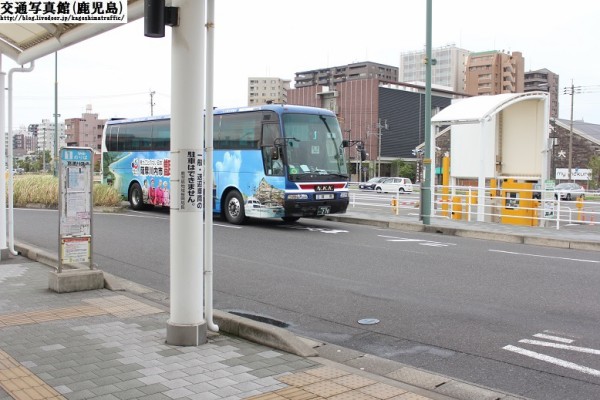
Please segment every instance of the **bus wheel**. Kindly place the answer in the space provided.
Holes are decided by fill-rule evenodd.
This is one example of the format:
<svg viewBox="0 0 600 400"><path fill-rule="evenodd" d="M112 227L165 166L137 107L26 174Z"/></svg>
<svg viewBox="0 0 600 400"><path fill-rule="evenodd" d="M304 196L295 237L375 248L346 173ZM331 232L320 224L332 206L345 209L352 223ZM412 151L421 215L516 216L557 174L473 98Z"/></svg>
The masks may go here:
<svg viewBox="0 0 600 400"><path fill-rule="evenodd" d="M134 182L130 188L128 196L128 200L132 209L136 210L140 210L144 208L143 195L142 189L138 182Z"/></svg>
<svg viewBox="0 0 600 400"><path fill-rule="evenodd" d="M301 217L296 217L288 216L286 217L282 217L282 220L287 223L293 223L299 220L300 218Z"/></svg>
<svg viewBox="0 0 600 400"><path fill-rule="evenodd" d="M225 200L225 205L224 210L225 216L228 222L238 225L243 224L246 218L245 215L244 205L242 197L238 191L233 190L228 193Z"/></svg>

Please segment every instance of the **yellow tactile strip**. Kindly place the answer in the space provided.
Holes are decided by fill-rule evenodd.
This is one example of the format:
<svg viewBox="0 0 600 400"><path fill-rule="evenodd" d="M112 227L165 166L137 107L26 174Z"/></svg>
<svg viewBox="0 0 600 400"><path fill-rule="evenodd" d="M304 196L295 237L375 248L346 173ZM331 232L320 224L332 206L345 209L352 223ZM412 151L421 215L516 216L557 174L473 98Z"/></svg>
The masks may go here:
<svg viewBox="0 0 600 400"><path fill-rule="evenodd" d="M71 307L50 309L41 311L33 311L21 313L15 313L0 315L0 328L10 326L30 324L52 321L111 314L117 317L132 317L160 313L164 311L136 300L130 298L126 296L120 295L116 296L103 297L84 300L82 302L90 304Z"/></svg>
<svg viewBox="0 0 600 400"><path fill-rule="evenodd" d="M319 400L323 399L336 400L427 400L427 398L390 385L328 366L318 368L279 377L278 380L290 386L276 391L251 397L247 400Z"/></svg>
<svg viewBox="0 0 600 400"><path fill-rule="evenodd" d="M24 367L2 350L0 350L0 386L13 398L19 400L50 399L65 399L62 395Z"/></svg>

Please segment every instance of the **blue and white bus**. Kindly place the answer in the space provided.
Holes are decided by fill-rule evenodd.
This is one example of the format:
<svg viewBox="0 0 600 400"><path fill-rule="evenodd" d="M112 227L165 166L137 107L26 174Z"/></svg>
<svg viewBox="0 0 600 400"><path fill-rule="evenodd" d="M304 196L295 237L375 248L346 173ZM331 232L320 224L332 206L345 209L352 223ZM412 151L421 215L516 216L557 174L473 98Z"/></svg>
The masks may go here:
<svg viewBox="0 0 600 400"><path fill-rule="evenodd" d="M348 205L348 168L343 149L351 144L344 140L335 114L327 110L317 108L285 105L267 105L250 108L218 109L214 110L213 196L215 213L219 213L232 223L241 225L248 217L279 218L289 222L304 217L316 217L334 213L344 213ZM103 137L103 181L117 188L133 209L141 209L147 206L168 207L171 201L170 120L168 116L110 120L106 124Z"/></svg>

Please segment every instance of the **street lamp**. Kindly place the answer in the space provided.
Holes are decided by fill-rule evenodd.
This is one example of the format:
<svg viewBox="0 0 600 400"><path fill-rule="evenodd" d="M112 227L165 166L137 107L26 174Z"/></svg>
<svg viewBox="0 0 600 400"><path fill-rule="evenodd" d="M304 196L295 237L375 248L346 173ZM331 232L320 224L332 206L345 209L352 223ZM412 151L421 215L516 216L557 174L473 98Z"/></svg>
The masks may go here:
<svg viewBox="0 0 600 400"><path fill-rule="evenodd" d="M574 95L576 91L580 93L581 86L575 87L571 79L571 87L564 87L564 94L567 94L571 96L570 119L569 139L568 158L568 180L572 182L572 157L573 135L573 122L574 116L573 118L574 106Z"/></svg>

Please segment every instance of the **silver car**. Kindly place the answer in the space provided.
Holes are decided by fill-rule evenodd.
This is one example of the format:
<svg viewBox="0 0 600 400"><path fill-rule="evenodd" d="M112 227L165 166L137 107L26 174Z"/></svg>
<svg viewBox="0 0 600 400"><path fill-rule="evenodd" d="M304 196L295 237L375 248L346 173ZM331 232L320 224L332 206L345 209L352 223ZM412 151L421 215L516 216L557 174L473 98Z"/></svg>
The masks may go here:
<svg viewBox="0 0 600 400"><path fill-rule="evenodd" d="M555 199L559 199L559 195L561 200L566 200L568 201L573 200L579 197L584 197L585 191L583 187L576 183L563 183L556 185L554 189L554 193Z"/></svg>

